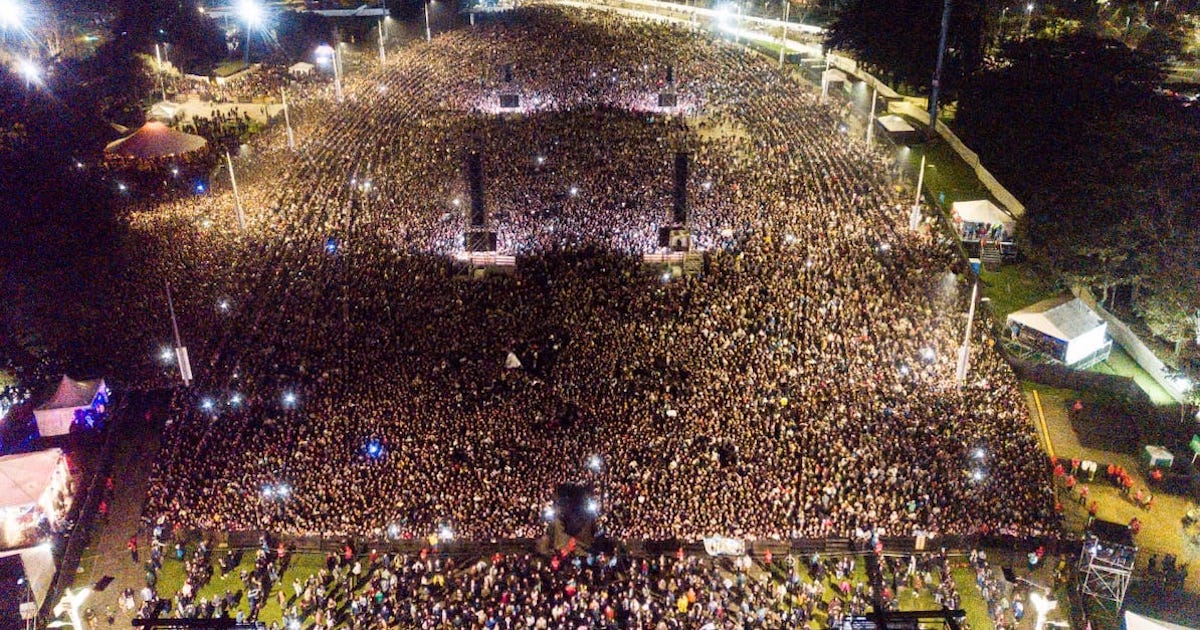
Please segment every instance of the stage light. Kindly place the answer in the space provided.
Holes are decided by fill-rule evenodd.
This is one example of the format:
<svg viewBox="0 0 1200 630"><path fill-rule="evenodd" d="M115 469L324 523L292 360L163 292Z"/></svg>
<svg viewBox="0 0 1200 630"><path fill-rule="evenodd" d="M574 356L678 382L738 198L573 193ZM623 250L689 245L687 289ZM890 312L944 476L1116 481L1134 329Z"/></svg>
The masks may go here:
<svg viewBox="0 0 1200 630"><path fill-rule="evenodd" d="M594 516L598 515L600 507L599 503L593 498L589 498L586 503L585 506L586 511L591 515Z"/></svg>
<svg viewBox="0 0 1200 630"><path fill-rule="evenodd" d="M603 465L603 459L598 455L593 454L589 458L587 464L588 469L598 474L601 470Z"/></svg>
<svg viewBox="0 0 1200 630"><path fill-rule="evenodd" d="M263 497L269 499L274 498L275 494L275 491L273 487L268 485L263 488L262 493Z"/></svg>
<svg viewBox="0 0 1200 630"><path fill-rule="evenodd" d="M286 498L290 495L291 489L289 485L285 484L279 484L276 491L280 498Z"/></svg>
<svg viewBox="0 0 1200 630"><path fill-rule="evenodd" d="M211 411L214 409L215 405L212 399L208 398L204 398L201 403L201 408L207 411Z"/></svg>
<svg viewBox="0 0 1200 630"><path fill-rule="evenodd" d="M0 0L0 25L7 29L16 29L21 27L24 17L24 11L21 6L13 0Z"/></svg>
<svg viewBox="0 0 1200 630"><path fill-rule="evenodd" d="M982 470L976 470L973 471L971 476L973 481L978 482L982 481L984 478L984 474Z"/></svg>
<svg viewBox="0 0 1200 630"><path fill-rule="evenodd" d="M264 10L263 6L254 0L240 0L236 8L237 13L241 20L251 27L257 27L263 22L264 14Z"/></svg>
<svg viewBox="0 0 1200 630"><path fill-rule="evenodd" d="M297 401L297 397L295 393L288 391L283 396L283 403L288 407L294 407Z"/></svg>
<svg viewBox="0 0 1200 630"><path fill-rule="evenodd" d="M80 170L84 170L85 166L82 162L78 161L75 162L75 167Z"/></svg>
<svg viewBox="0 0 1200 630"><path fill-rule="evenodd" d="M711 189L712 185L712 181L707 181L702 182L701 186L703 190L707 191Z"/></svg>
<svg viewBox="0 0 1200 630"><path fill-rule="evenodd" d="M457 197L452 200L452 204L457 207L461 205L461 199Z"/></svg>
<svg viewBox="0 0 1200 630"><path fill-rule="evenodd" d="M165 347L161 349L159 354L160 360L166 363L172 362L174 358L174 354L171 348Z"/></svg>
<svg viewBox="0 0 1200 630"><path fill-rule="evenodd" d="M661 278L661 279L664 284L669 283L671 279L671 275L670 272L664 272Z"/></svg>
<svg viewBox="0 0 1200 630"><path fill-rule="evenodd" d="M455 535L452 529L447 525L442 525L439 529L438 533L438 537L441 541L446 542L454 540Z"/></svg>
<svg viewBox="0 0 1200 630"><path fill-rule="evenodd" d="M557 516L557 511L553 504L544 508L542 512L542 517L546 522L550 522L554 521Z"/></svg>

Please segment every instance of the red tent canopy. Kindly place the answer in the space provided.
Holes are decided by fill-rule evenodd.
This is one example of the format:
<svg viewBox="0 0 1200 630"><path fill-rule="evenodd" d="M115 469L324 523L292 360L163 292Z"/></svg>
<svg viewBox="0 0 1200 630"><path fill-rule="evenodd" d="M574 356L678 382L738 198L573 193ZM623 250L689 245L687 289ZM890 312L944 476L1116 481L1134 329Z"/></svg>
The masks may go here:
<svg viewBox="0 0 1200 630"><path fill-rule="evenodd" d="M105 154L122 157L140 159L153 159L170 157L192 152L204 148L208 141L203 137L185 133L171 128L162 122L150 121L130 135L110 143L105 148Z"/></svg>

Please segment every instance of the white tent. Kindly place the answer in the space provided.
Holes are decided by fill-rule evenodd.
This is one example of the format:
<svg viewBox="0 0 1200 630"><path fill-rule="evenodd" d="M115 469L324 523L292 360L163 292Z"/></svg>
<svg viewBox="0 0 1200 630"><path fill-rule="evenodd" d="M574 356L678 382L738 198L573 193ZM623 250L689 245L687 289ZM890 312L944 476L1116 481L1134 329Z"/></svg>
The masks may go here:
<svg viewBox="0 0 1200 630"><path fill-rule="evenodd" d="M169 122L173 122L182 109L180 105L167 100L156 102L150 109L148 115L148 119Z"/></svg>
<svg viewBox="0 0 1200 630"><path fill-rule="evenodd" d="M288 71L289 74L297 76L307 76L312 74L315 67L313 64L306 62L298 62L289 66Z"/></svg>
<svg viewBox="0 0 1200 630"><path fill-rule="evenodd" d="M54 577L56 570L51 544L47 542L25 548L0 552L0 558L16 555L20 558L27 582L34 596L34 602L40 607L44 602Z"/></svg>
<svg viewBox="0 0 1200 630"><path fill-rule="evenodd" d="M66 513L70 498L70 475L65 456L61 449L54 448L41 451L0 457L0 524L3 528L5 546L16 546L26 542L26 534L44 518L56 525Z"/></svg>
<svg viewBox="0 0 1200 630"><path fill-rule="evenodd" d="M1151 618L1126 611L1124 619L1126 630L1192 630L1192 628L1185 626Z"/></svg>
<svg viewBox="0 0 1200 630"><path fill-rule="evenodd" d="M991 240L1010 240L1015 228L1015 220L1008 214L989 200L953 202L952 207L952 215L959 231L964 240L972 241L984 238Z"/></svg>
<svg viewBox="0 0 1200 630"><path fill-rule="evenodd" d="M56 391L47 402L34 411L35 419L41 436L46 437L67 434L76 420L86 423L97 414L103 414L108 401L108 390L103 379L83 381L75 381L64 375Z"/></svg>
<svg viewBox="0 0 1200 630"><path fill-rule="evenodd" d="M889 133L909 133L917 130L905 119L895 114L885 114L877 118L877 122Z"/></svg>
<svg viewBox="0 0 1200 630"><path fill-rule="evenodd" d="M1106 349L1111 347L1111 342L1107 338L1107 324L1078 298L1063 296L1042 301L1007 316L1006 325L1013 333L1014 338L1026 345L1060 360L1067 365L1072 365L1093 357L1100 353L1107 357Z"/></svg>

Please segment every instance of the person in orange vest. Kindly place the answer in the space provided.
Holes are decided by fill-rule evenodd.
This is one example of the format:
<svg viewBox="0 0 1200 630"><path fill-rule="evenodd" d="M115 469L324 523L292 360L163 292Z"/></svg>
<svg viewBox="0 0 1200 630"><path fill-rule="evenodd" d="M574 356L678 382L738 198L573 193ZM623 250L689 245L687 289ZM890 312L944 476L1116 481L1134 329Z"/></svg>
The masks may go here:
<svg viewBox="0 0 1200 630"><path fill-rule="evenodd" d="M764 553L764 564L768 566L772 564L773 559L773 555L770 549L766 549Z"/></svg>

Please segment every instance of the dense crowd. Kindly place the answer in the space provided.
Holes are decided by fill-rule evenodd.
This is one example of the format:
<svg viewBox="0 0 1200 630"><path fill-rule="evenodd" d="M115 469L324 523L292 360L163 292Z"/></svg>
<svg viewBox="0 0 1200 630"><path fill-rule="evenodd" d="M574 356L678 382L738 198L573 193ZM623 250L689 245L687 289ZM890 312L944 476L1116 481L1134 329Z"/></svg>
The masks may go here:
<svg viewBox="0 0 1200 630"><path fill-rule="evenodd" d="M393 628L652 628L833 628L874 611L876 602L886 610L940 607L955 610L961 606L949 557L941 553L880 557L879 593L870 586L861 558L855 556L716 559L678 554L635 557L623 553L495 554L481 558L446 554L433 547L411 554L348 547L325 555L323 565L301 564L289 550L262 537L258 550L215 553L203 539L193 547L176 539L172 556L148 562L147 582L136 599L131 588L120 600L125 614L196 619L233 618L240 623L270 616L272 629ZM156 576L166 562L182 564L184 581L176 592L160 592ZM154 550L169 550L170 539L154 538Z"/></svg>
<svg viewBox="0 0 1200 630"><path fill-rule="evenodd" d="M121 313L132 365L151 383L172 378L162 281L170 278L198 393L176 398L145 510L150 519L166 514L187 528L420 538L445 527L470 540L538 536L560 484L588 486L602 528L618 537L646 539L856 537L883 535L1055 532L1057 524L1048 463L1038 448L1016 380L978 325L967 383L957 389L954 374L969 294L951 246L933 232L906 230L907 212L887 175L887 159L845 134L813 88L746 51L683 28L529 8L502 21L443 35L390 56L386 67L347 78L345 99L316 98L294 108L295 153L278 127L260 134L236 162L248 231L239 234L231 191L218 180L211 195L131 207L129 239L138 259ZM486 202L502 253L519 255L515 270L472 280L457 266L470 200L464 165L472 150L483 156ZM698 249L697 273L667 274L641 264L640 254L658 252L657 231L670 220L673 155L691 152L689 223ZM497 114L499 95L518 94L523 112ZM678 93L679 110L657 108L660 91Z"/></svg>

